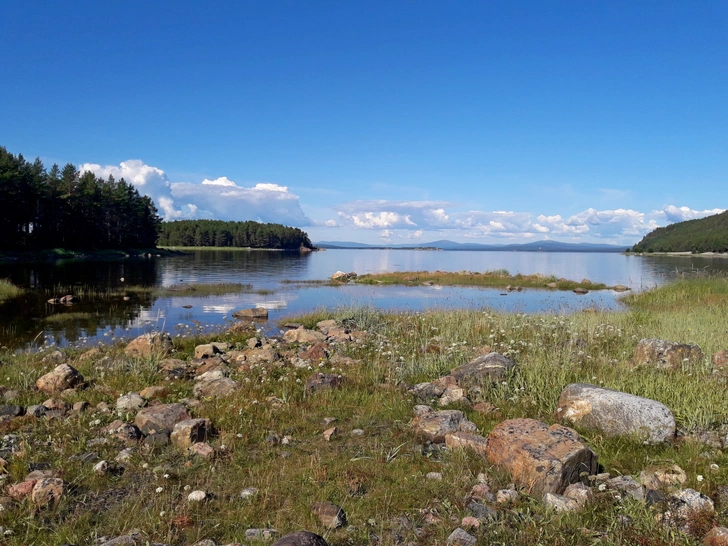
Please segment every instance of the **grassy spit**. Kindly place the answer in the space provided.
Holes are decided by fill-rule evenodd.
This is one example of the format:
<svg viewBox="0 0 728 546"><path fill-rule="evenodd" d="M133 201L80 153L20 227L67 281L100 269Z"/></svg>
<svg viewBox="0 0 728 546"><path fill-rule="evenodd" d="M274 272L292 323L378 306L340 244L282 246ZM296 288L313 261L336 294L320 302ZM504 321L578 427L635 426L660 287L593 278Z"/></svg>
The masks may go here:
<svg viewBox="0 0 728 546"><path fill-rule="evenodd" d="M415 272L400 272L369 274L362 275L353 279L355 283L366 284L379 284L420 285L426 283L455 286L476 286L504 288L509 285L513 287L545 289L550 284L554 284L551 288L562 290L572 290L576 288L585 288L589 290L601 290L611 288L602 283L580 282L568 280L554 276L546 276L538 274L528 275L517 274L512 276L506 269L478 272L465 271L457 272L447 272L441 271L429 272L425 271Z"/></svg>
<svg viewBox="0 0 728 546"><path fill-rule="evenodd" d="M307 368L257 366L231 375L242 387L227 398L203 401L192 410L195 417L209 417L220 433L212 442L219 455L210 461L186 455L173 446L140 447L121 475L95 475L92 462L75 457L86 452L111 462L124 445L91 443L117 415L93 408L102 401L113 407L117 396L152 385L165 385L168 391L162 402L175 402L191 396L193 381L163 381L158 371L158 360L125 358L121 346L103 347L97 358L79 359L79 351L67 351L68 360L91 382L88 389L68 394L67 402L89 401L92 409L55 419L24 417L0 424L0 434L15 434L19 449L8 461L3 482L20 483L33 465L43 464L60 472L69 489L57 507L40 511L27 500L0 511L0 524L8 533L2 544L92 544L96 537L121 535L137 527L148 541L182 546L208 537L220 544L244 540L246 528L272 527L284 533L305 528L325 535L331 546L408 543L441 546L466 513L466 498L479 473L487 474L492 491L505 487L512 479L471 452L429 449L414 438L407 425L416 401L407 393L406 384L432 380L474 357L487 346L517 360L520 370L508 381L482 394L497 409L486 415L461 407L484 435L506 418L531 417L551 423L559 392L570 382L594 383L659 400L671 408L684 435L672 444L647 447L628 439L611 439L589 430L578 431L598 454L606 473L636 475L648 465L673 461L688 473L686 485L715 498L718 487L728 484L728 452L703 445L697 436L705 430L724 433L728 417L727 375L712 366L710 354L728 347L728 286L723 279L684 281L626 299L633 310L625 313L585 312L564 317L497 313L485 309L388 314L369 307L318 311L290 319L312 328L317 321L330 318L369 333L364 343L332 345L332 351L358 360L344 365L325 358ZM714 518L696 518L687 534L656 523L654 511L640 502L595 491L595 501L580 513L560 514L546 510L540 499L521 494L514 504L498 507L499 518L473 531L481 544L627 545L698 544L711 524L728 524L728 515L720 510ZM637 341L647 336L700 345L707 357L695 367L670 372L628 366ZM12 404L38 404L49 397L31 389L38 377L54 367L38 353L3 354L2 386L19 392ZM327 532L310 512L311 502L329 500L345 508L351 528ZM189 359L196 344L217 340L240 346L257 332L251 331L175 339L176 358ZM342 374L344 388L307 396L302 383L315 370ZM214 495L208 503L187 503L187 493L198 488ZM338 426L339 435L326 442L321 433L330 426ZM260 490L250 501L239 498L245 486ZM100 357L109 356L116 366L97 367ZM441 472L443 481L425 479L428 472ZM287 445L271 441L272 436L289 438ZM292 357L296 351L281 345L279 351ZM424 519L433 515L440 523L428 524ZM336 417L334 424L324 424L324 417ZM363 429L363 436L351 435L353 429Z"/></svg>

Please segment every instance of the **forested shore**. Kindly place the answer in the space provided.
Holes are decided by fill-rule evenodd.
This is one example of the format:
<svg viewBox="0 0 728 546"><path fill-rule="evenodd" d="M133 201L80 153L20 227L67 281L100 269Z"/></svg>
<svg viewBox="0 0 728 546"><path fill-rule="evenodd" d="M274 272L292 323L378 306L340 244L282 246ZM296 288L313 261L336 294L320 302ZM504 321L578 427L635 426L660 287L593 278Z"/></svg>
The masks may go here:
<svg viewBox="0 0 728 546"><path fill-rule="evenodd" d="M159 246L178 246L241 247L294 250L302 248L312 249L313 246L307 234L302 230L277 224L266 224L253 221L244 221L240 222L212 220L179 220L161 224L159 239Z"/></svg>
<svg viewBox="0 0 728 546"><path fill-rule="evenodd" d="M31 163L22 156L9 153L4 147L0 147L0 201L4 207L4 213L0 217L0 251L30 251L60 248L71 250L94 250L148 248L155 247L161 219L153 202L149 197L140 195L133 185L121 179L117 181L111 176L105 180L90 172L81 172L70 163L61 168L54 164L48 171L39 158Z"/></svg>

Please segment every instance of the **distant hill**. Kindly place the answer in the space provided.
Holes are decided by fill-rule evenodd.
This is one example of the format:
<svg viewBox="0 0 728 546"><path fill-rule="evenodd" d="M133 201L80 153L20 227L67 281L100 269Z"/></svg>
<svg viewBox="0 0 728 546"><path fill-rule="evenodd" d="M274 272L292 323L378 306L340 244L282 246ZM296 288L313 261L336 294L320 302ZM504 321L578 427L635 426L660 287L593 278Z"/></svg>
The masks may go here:
<svg viewBox="0 0 728 546"><path fill-rule="evenodd" d="M315 243L316 247L330 249L412 249L435 250L461 250L484 251L526 251L531 252L535 251L550 252L623 252L625 247L605 244L579 243L567 243L547 240L520 244L494 244L460 243L447 240L439 240L431 242L412 244L373 245L353 242L336 242L324 241Z"/></svg>
<svg viewBox="0 0 728 546"><path fill-rule="evenodd" d="M633 248L634 252L724 252L728 251L728 211L700 219L685 221L658 228L649 233L638 243Z"/></svg>

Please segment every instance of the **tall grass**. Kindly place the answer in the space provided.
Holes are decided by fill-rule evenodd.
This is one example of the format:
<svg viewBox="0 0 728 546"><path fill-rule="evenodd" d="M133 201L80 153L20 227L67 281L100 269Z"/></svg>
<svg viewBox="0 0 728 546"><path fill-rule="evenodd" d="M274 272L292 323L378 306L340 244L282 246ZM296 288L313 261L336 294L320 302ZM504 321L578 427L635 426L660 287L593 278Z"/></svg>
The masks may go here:
<svg viewBox="0 0 728 546"><path fill-rule="evenodd" d="M20 296L24 293L23 289L15 285L8 279L0 279L0 302Z"/></svg>

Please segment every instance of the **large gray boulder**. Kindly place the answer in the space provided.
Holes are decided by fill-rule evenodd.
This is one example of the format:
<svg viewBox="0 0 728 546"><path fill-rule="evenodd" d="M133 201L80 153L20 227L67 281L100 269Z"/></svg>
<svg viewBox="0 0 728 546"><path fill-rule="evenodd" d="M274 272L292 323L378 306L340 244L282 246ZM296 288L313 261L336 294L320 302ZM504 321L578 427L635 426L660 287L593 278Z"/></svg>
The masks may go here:
<svg viewBox="0 0 728 546"><path fill-rule="evenodd" d="M648 443L655 444L671 440L675 437L676 425L672 412L660 402L626 393L589 384L570 384L562 391L555 414L556 418L576 424L580 426L599 430L608 436L635 436Z"/></svg>

